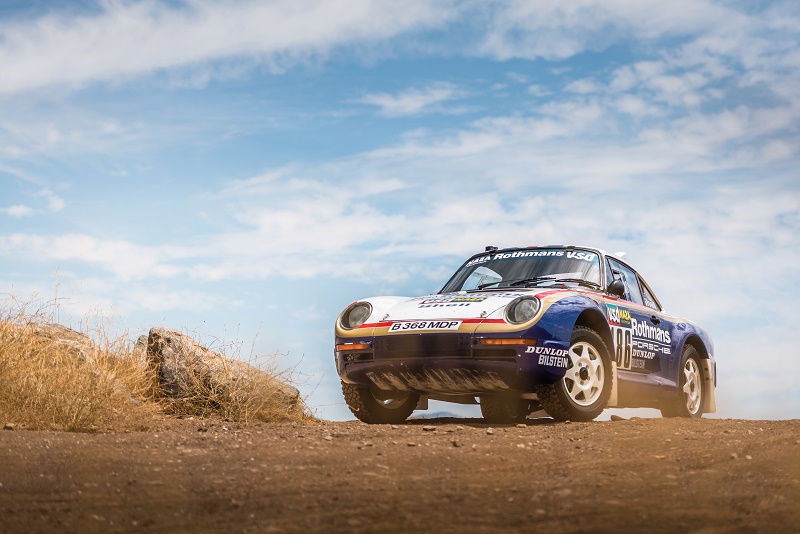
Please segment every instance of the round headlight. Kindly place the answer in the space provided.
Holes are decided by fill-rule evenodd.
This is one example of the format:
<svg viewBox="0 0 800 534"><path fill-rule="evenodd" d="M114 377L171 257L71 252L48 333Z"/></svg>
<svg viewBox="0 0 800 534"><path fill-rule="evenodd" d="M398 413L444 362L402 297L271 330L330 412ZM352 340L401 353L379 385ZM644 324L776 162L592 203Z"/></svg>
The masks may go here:
<svg viewBox="0 0 800 534"><path fill-rule="evenodd" d="M507 306L505 314L507 322L514 324L519 324L527 322L534 318L540 308L540 303L537 298L525 296L526 297L520 297L514 300Z"/></svg>
<svg viewBox="0 0 800 534"><path fill-rule="evenodd" d="M358 302L349 306L341 315L341 323L342 327L349 330L357 328L363 324L372 313L372 307L369 303L363 302Z"/></svg>

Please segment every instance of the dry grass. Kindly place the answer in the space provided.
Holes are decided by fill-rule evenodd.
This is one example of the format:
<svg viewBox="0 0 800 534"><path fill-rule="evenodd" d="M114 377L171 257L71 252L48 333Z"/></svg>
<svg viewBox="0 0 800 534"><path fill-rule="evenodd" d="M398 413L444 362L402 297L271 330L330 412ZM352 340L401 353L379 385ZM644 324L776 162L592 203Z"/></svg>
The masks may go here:
<svg viewBox="0 0 800 534"><path fill-rule="evenodd" d="M240 361L217 357L213 365L200 364L189 366L190 372L185 373L188 387L179 398L164 399L157 377L157 369L148 362L140 346L138 351L127 335L112 336L105 321L81 325L81 334L52 323L53 314L47 305L31 311L32 306L10 298L0 302L0 424L10 422L29 429L77 431L116 431L145 430L153 427L156 413L189 414L203 417L217 416L241 423L256 421L298 421L312 419L301 397L290 401L284 381L291 382L290 373L278 373L276 358L268 358L261 371Z"/></svg>
<svg viewBox="0 0 800 534"><path fill-rule="evenodd" d="M27 428L75 431L118 430L142 430L150 427L156 408L149 398L152 392L152 383L144 366L132 356L130 343L125 344L123 340L110 341L102 339L100 345L94 345L87 337L80 336L67 342L53 337L47 326L46 313L40 309L33 313L27 312L27 307L11 300L0 306L0 421L12 422Z"/></svg>

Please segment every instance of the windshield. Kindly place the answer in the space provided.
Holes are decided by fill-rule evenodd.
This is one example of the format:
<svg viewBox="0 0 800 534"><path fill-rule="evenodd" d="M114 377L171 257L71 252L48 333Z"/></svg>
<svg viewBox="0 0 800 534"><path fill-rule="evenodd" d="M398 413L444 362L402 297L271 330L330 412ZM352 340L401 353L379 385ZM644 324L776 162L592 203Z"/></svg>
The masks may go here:
<svg viewBox="0 0 800 534"><path fill-rule="evenodd" d="M513 251L493 252L474 258L461 267L441 291L441 293L488 288L500 288L523 284L527 280L542 277L547 278L539 280L529 280L544 285L560 279L573 279L584 280L599 285L600 281L599 257L596 253L584 250L564 249L523 249Z"/></svg>

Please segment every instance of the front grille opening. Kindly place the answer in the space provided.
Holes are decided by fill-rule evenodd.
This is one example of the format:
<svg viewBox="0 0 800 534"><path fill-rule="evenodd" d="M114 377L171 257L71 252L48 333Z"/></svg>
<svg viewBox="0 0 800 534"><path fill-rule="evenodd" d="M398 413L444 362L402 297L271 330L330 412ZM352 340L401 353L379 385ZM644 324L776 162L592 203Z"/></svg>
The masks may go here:
<svg viewBox="0 0 800 534"><path fill-rule="evenodd" d="M468 358L470 354L470 335L460 334L419 334L411 335L388 336L374 339L373 347L376 358L453 357Z"/></svg>

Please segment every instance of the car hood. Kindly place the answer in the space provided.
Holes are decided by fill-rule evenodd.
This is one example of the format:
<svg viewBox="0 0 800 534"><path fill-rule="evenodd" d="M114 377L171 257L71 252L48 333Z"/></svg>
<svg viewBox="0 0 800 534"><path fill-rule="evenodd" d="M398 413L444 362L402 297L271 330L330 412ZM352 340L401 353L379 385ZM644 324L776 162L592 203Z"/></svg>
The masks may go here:
<svg viewBox="0 0 800 534"><path fill-rule="evenodd" d="M519 291L486 292L435 294L412 298L404 297L379 297L363 299L373 305L373 312L369 320L371 322L458 318L488 318L492 316L502 317L502 311L506 305L519 296L536 294L538 291L519 290Z"/></svg>

